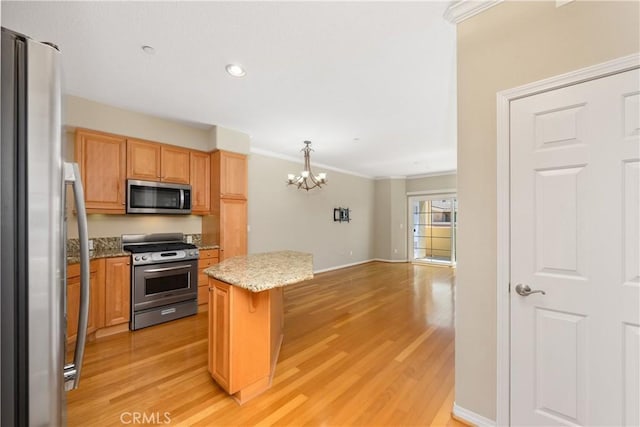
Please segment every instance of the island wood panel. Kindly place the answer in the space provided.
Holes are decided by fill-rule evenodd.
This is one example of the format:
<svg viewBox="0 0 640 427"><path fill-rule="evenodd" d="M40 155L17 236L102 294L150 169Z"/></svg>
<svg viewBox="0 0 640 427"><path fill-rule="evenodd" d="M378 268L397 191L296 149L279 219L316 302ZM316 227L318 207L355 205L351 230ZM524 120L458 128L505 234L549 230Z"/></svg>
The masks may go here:
<svg viewBox="0 0 640 427"><path fill-rule="evenodd" d="M285 337L271 388L241 407L224 391L213 382L207 370L207 327L212 311L129 333L99 339L87 345L80 388L67 393L68 425L120 426L122 413L128 411L169 412L172 425L215 426L276 425L289 426L312 425L377 425L464 426L450 417L454 396L454 349L453 316L455 304L453 270L449 268L397 263L375 262L316 275L315 279L286 287L284 295ZM402 361L395 360L404 352Z"/></svg>
<svg viewBox="0 0 640 427"><path fill-rule="evenodd" d="M210 363L209 363L211 376L217 381L220 386L228 392L231 390L230 383L230 361L231 353L230 349L231 345L230 341L231 327L231 313L230 315L232 300L231 287L221 282L215 281L210 284L209 288L211 293L210 306L210 315L211 321L208 326L210 339L209 346Z"/></svg>
<svg viewBox="0 0 640 427"><path fill-rule="evenodd" d="M270 340L270 353L271 357L270 362L270 366L271 372L274 372L280 350L284 337L284 287L280 287L270 290Z"/></svg>
<svg viewBox="0 0 640 427"><path fill-rule="evenodd" d="M208 326L212 329L212 339L210 346L212 376L220 386L242 403L250 399L268 388L271 372L271 292L265 291L256 293L210 278L209 285L212 295L210 307L212 323Z"/></svg>

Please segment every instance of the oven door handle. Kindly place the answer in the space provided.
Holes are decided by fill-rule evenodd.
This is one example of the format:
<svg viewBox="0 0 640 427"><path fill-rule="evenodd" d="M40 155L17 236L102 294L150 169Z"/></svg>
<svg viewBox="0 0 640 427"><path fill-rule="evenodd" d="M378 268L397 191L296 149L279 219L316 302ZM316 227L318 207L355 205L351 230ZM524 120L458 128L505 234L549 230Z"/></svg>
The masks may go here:
<svg viewBox="0 0 640 427"><path fill-rule="evenodd" d="M193 268L192 267L191 265L186 265L184 266L179 266L163 268L144 270L144 273L153 273L171 271L189 269Z"/></svg>

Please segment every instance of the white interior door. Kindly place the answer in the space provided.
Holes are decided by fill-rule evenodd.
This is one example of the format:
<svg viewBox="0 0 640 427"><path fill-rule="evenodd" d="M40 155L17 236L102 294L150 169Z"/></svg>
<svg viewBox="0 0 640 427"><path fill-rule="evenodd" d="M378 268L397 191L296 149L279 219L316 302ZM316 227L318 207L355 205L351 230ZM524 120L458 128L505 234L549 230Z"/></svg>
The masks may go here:
<svg viewBox="0 0 640 427"><path fill-rule="evenodd" d="M510 109L511 191L511 424L544 426L563 425L640 426L640 112L639 71L633 70L513 101ZM522 296L514 290L518 283L543 292Z"/></svg>

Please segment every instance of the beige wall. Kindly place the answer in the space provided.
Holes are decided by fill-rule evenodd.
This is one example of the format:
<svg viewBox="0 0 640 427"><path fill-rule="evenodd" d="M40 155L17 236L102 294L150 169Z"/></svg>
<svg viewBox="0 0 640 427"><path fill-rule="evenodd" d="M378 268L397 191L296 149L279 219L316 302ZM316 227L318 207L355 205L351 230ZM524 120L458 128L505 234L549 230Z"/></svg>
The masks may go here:
<svg viewBox="0 0 640 427"><path fill-rule="evenodd" d="M386 260L391 259L391 212L390 208L391 198L391 180L387 179L379 179L374 181L374 187L375 214L374 218L375 230L375 239L374 258Z"/></svg>
<svg viewBox="0 0 640 427"><path fill-rule="evenodd" d="M495 419L496 365L496 265L509 261L496 258L496 92L588 66L640 51L640 3L636 1L626 2L596 2L579 0L556 9L555 2L504 2L458 25L458 168L457 182L459 206L459 220L457 254L456 325L456 404L490 419Z"/></svg>
<svg viewBox="0 0 640 427"><path fill-rule="evenodd" d="M409 177L406 182L406 191L410 193L416 192L446 190L455 189L457 185L457 178L456 173L450 173L452 174L430 176L418 178L413 178Z"/></svg>
<svg viewBox="0 0 640 427"><path fill-rule="evenodd" d="M213 144L213 148L244 154L249 154L250 150L250 138L248 134L234 130L218 126L213 126L211 133L211 139Z"/></svg>
<svg viewBox="0 0 640 427"><path fill-rule="evenodd" d="M390 216L391 243L390 252L390 260L399 261L407 260L407 242L408 236L406 227L408 216L407 209L408 205L406 193L406 179L390 179L390 199L389 206L391 211Z"/></svg>
<svg viewBox="0 0 640 427"><path fill-rule="evenodd" d="M413 193L456 189L456 178L455 174L439 175L420 178L396 179L376 179L375 184L375 209L376 213L375 222L376 235L375 240L375 258L380 259L398 261L407 260L408 256L409 233L407 227L412 225L408 223L408 198L407 193Z"/></svg>
<svg viewBox="0 0 640 427"><path fill-rule="evenodd" d="M407 235L406 230L407 214L406 179L376 179L375 182L375 258L385 260L401 261L407 259Z"/></svg>
<svg viewBox="0 0 640 427"><path fill-rule="evenodd" d="M67 95L64 99L64 123L66 127L71 128L80 127L160 142L206 151L212 151L215 147L212 132L214 126L190 124L162 118L119 108L73 96Z"/></svg>
<svg viewBox="0 0 640 427"><path fill-rule="evenodd" d="M248 239L249 253L255 253L285 249L305 251L313 254L315 271L372 259L374 251L374 181L333 171L328 171L329 184L319 190L302 191L286 184L286 175L301 170L302 164L253 153L249 157L249 198L248 206L250 231ZM338 207L349 208L352 221L348 223L333 222L333 209ZM322 170L315 170L316 174Z"/></svg>

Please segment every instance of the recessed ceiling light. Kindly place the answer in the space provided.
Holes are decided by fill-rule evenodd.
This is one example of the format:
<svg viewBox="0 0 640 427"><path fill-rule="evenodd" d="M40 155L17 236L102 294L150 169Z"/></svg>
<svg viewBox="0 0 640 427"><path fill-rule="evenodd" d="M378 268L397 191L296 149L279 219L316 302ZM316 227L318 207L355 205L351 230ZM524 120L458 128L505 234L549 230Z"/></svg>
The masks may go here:
<svg viewBox="0 0 640 427"><path fill-rule="evenodd" d="M155 54L155 49L151 46L147 45L143 45L145 46L142 46L142 49L146 54L153 55Z"/></svg>
<svg viewBox="0 0 640 427"><path fill-rule="evenodd" d="M360 138L356 138L358 137L354 138L353 137L353 142L357 143L358 142L360 141Z"/></svg>
<svg viewBox="0 0 640 427"><path fill-rule="evenodd" d="M242 77L246 75L246 70L245 72L244 68L239 65L235 64L227 64L225 68L228 74L229 74L234 77Z"/></svg>

